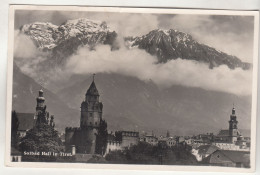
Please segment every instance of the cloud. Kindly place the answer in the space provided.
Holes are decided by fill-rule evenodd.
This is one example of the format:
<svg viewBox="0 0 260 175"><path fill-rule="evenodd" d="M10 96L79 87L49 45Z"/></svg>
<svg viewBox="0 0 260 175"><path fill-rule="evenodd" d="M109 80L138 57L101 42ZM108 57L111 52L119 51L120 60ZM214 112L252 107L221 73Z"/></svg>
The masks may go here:
<svg viewBox="0 0 260 175"><path fill-rule="evenodd" d="M14 57L18 57L24 59L28 59L34 57L38 51L35 45L31 39L29 37L22 33L17 30L14 33L14 42L15 40L14 47Z"/></svg>
<svg viewBox="0 0 260 175"><path fill-rule="evenodd" d="M117 73L138 78L145 81L151 80L162 87L169 87L173 85L181 85L189 87L196 87L210 90L226 92L241 95L251 95L251 81L252 71L245 71L239 68L232 70L225 66L224 65L210 70L207 65L203 63L199 63L195 61L179 59L175 60L171 60L163 64L154 64L158 60L144 51L139 49L130 49L122 48L116 51L111 51L110 46L99 46L94 50L90 51L87 47L80 48L77 53L68 60L66 67L67 72L79 74L102 73Z"/></svg>
<svg viewBox="0 0 260 175"><path fill-rule="evenodd" d="M35 79L40 78L40 72L45 72L43 71L49 69L41 63L48 59L48 53L42 51L35 46L32 39L26 35L16 30L15 32L14 39L15 43L14 44L14 60L18 66L22 71L24 73Z"/></svg>

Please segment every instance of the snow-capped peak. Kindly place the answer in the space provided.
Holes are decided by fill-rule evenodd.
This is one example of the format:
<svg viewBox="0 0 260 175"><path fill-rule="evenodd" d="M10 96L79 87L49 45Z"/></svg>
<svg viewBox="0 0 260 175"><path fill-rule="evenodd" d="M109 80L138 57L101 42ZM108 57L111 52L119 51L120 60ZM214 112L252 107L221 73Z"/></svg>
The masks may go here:
<svg viewBox="0 0 260 175"><path fill-rule="evenodd" d="M27 24L26 24L21 27L21 31L24 32L28 32L28 30L35 29L40 30L44 29L47 30L48 28L57 29L58 27L58 26L48 22L33 22L35 23Z"/></svg>
<svg viewBox="0 0 260 175"><path fill-rule="evenodd" d="M69 20L64 24L60 26L60 28L65 29L72 30L74 34L80 32L107 32L111 30L107 27L107 26L106 22L96 21L97 20L92 20L85 18L78 18L80 19Z"/></svg>
<svg viewBox="0 0 260 175"><path fill-rule="evenodd" d="M159 32L163 32L165 35L169 36L170 32L169 30L162 29L158 29Z"/></svg>
<svg viewBox="0 0 260 175"><path fill-rule="evenodd" d="M108 33L112 33L113 31L109 29L106 23L101 21L92 20L85 18L81 18L77 19L69 20L59 26L53 24L48 22L37 22L23 25L20 30L31 38L33 39L37 46L41 49L48 48L46 49L51 49L55 47L60 43L72 38L78 37L79 40L86 40L90 41L97 40L98 42L99 35L104 35Z"/></svg>

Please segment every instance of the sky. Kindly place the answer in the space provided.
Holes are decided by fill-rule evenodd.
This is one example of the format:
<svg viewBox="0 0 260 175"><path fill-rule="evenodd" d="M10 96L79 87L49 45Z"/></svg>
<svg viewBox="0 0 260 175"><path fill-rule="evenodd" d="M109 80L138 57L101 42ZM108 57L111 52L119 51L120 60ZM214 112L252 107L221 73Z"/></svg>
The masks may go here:
<svg viewBox="0 0 260 175"><path fill-rule="evenodd" d="M30 11L20 10L15 12L15 29L19 29L22 25L35 22L48 22L59 25L70 19L85 18L102 21L106 21L109 27L117 32L120 36L140 36L146 34L152 30L160 28L161 29L176 29L191 34L194 39L200 42L232 55L239 57L243 61L252 63L253 53L254 23L254 18L251 16L204 15L167 14L148 14L126 13L119 13L121 14L110 12L94 12L72 11Z"/></svg>

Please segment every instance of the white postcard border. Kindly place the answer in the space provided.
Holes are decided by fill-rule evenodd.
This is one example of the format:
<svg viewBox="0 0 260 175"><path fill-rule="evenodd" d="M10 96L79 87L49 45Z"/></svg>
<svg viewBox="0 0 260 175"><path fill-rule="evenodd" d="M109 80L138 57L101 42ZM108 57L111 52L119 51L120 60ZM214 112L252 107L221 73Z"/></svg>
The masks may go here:
<svg viewBox="0 0 260 175"><path fill-rule="evenodd" d="M206 10L184 9L156 8L144 8L108 7L98 7L76 6L57 6L35 5L9 5L9 18L8 50L7 73L6 118L6 134L5 165L11 167L46 168L77 168L100 169L132 170L146 170L167 171L171 170L178 171L190 171L213 172L254 172L256 164L256 133L257 101L257 95L258 53L259 20L259 12L255 11L222 10ZM189 14L212 15L227 15L250 16L254 16L254 55L253 59L252 94L251 128L251 139L250 162L251 166L249 169L241 168L222 167L206 166L189 166L185 165L181 166L173 165L136 165L114 164L108 164L64 163L28 162L13 162L10 160L11 136L11 120L12 96L13 66L14 36L14 16L15 10L40 10L79 11L111 12L128 13L137 13L170 14Z"/></svg>

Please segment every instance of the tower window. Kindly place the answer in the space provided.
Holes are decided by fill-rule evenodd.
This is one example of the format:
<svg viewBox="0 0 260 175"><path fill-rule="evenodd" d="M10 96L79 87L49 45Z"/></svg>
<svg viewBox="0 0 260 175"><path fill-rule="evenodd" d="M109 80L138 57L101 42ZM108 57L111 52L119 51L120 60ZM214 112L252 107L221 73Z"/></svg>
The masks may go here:
<svg viewBox="0 0 260 175"><path fill-rule="evenodd" d="M95 125L97 125L97 122L95 122Z"/></svg>
<svg viewBox="0 0 260 175"><path fill-rule="evenodd" d="M93 113L89 113L90 117L94 116L93 115Z"/></svg>

